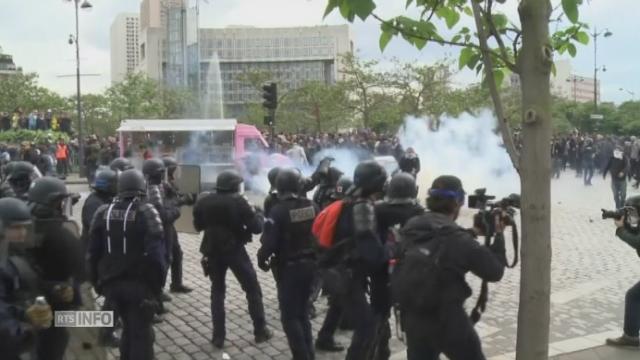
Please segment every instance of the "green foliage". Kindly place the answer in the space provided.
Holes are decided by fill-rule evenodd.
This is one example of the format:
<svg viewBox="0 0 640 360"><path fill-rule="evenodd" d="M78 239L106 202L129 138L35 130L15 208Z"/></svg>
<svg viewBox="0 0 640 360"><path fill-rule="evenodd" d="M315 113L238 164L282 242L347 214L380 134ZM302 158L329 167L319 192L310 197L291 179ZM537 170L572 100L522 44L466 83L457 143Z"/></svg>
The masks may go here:
<svg viewBox="0 0 640 360"><path fill-rule="evenodd" d="M36 144L48 144L57 142L61 138L68 142L70 137L66 133L60 132L34 130L18 129L20 130L15 130L0 132L0 144L18 144L24 142L28 142Z"/></svg>
<svg viewBox="0 0 640 360"><path fill-rule="evenodd" d="M39 110L44 112L49 109L60 111L68 110L68 105L64 98L55 93L37 84L38 76L32 72L25 74L19 74L9 77L5 80L0 81L0 111L13 112L16 108L21 108L25 111Z"/></svg>
<svg viewBox="0 0 640 360"><path fill-rule="evenodd" d="M579 14L578 8L579 2L578 0L562 0L562 7L564 12L567 16L567 17L572 23L576 23L578 22Z"/></svg>

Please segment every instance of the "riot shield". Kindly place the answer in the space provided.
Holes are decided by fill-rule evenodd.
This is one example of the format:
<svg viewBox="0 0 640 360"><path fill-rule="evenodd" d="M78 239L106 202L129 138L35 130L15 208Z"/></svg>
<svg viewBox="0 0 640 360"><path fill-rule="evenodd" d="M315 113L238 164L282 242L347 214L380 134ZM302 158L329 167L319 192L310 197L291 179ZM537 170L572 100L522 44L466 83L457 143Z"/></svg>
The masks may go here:
<svg viewBox="0 0 640 360"><path fill-rule="evenodd" d="M175 181L180 193L183 194L190 194L194 195L194 199L201 191L201 170L199 165L179 165L176 170L175 177ZM193 225L193 206L183 205L180 210L181 214L175 224L176 229L178 232L197 233Z"/></svg>

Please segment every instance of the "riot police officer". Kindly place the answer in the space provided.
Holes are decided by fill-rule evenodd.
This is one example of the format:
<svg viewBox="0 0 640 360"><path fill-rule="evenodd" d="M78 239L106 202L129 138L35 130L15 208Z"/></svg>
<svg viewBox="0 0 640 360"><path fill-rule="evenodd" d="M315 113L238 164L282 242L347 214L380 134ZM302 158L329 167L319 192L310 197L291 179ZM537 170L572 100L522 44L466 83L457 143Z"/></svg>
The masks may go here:
<svg viewBox="0 0 640 360"><path fill-rule="evenodd" d="M339 294L336 294L331 284L323 284L323 293L327 295L328 301L328 308L323 322L318 334L315 345L317 350L328 352L340 352L344 350L344 346L335 341L334 335L339 326L343 329L352 329L352 324L351 317L348 312L343 309L343 302ZM330 198L332 202L342 200L346 197L349 190L353 185L353 181L348 176L342 176L336 184L335 190L331 192Z"/></svg>
<svg viewBox="0 0 640 360"><path fill-rule="evenodd" d="M277 197L276 180L278 174L281 169L280 167L275 167L270 169L267 175L268 180L270 185L270 188L267 195L264 200L263 205L263 209L267 216L270 212L271 208L275 205L277 201Z"/></svg>
<svg viewBox="0 0 640 360"><path fill-rule="evenodd" d="M262 214L255 210L240 193L240 188L243 181L242 177L234 170L225 170L219 174L216 180L216 193L201 194L193 209L194 226L197 231L204 231L200 252L203 256L202 262L205 275L210 277L212 283L211 288L211 309L213 325L212 343L219 348L223 347L226 334L224 302L226 289L225 280L228 268L232 271L245 292L248 304L249 312L253 322L256 344L266 341L272 337L272 333L267 327L264 312L261 289L253 266L245 248L245 244L251 241L252 234L258 234L262 232L263 220Z"/></svg>
<svg viewBox="0 0 640 360"><path fill-rule="evenodd" d="M152 319L157 309L157 294L161 291L166 265L164 250L164 232L159 214L154 206L146 201L146 186L143 174L133 168L121 173L118 178L118 197L110 204L105 204L98 209L91 225L88 258L92 281L98 292L111 299L122 319L123 329L120 345L120 357L125 360L149 360L154 359Z"/></svg>
<svg viewBox="0 0 640 360"><path fill-rule="evenodd" d="M385 199L376 203L375 210L379 234L385 248L389 248L396 240L394 234L411 218L423 213L424 209L417 201L418 188L414 177L410 173L400 172L393 176L390 180ZM376 321L376 332L371 350L371 358L379 360L388 359L390 355L389 342L391 335L391 329L388 321L391 313L391 295L389 291L389 269L386 262L371 275L371 304Z"/></svg>
<svg viewBox="0 0 640 360"><path fill-rule="evenodd" d="M109 165L110 169L116 172L121 172L129 169L133 169L134 167L129 159L122 157L118 157L111 161Z"/></svg>
<svg viewBox="0 0 640 360"><path fill-rule="evenodd" d="M415 177L416 177L420 170L420 160L414 149L412 147L408 147L405 152L401 157L398 162L398 164L400 171L408 173Z"/></svg>
<svg viewBox="0 0 640 360"><path fill-rule="evenodd" d="M294 360L313 359L314 355L308 301L310 297L312 288L312 282L315 276L315 262L314 239L311 230L317 210L311 200L297 196L301 186L301 176L299 172L293 169L284 169L278 172L276 183L278 194L278 202L271 210L266 223L262 246L258 252L258 264L262 270L267 271L274 267L283 328L288 340Z"/></svg>
<svg viewBox="0 0 640 360"><path fill-rule="evenodd" d="M111 203L117 192L117 175L114 170L102 168L97 170L92 187L93 191L87 198L82 209L82 242L85 249L84 254L89 242L89 232L92 220L95 213L102 205ZM119 339L115 333L113 327L109 328L101 328L100 333L99 342L103 345L113 347L117 347L119 343ZM111 299L105 298L104 304L102 309L106 311L109 310L114 311Z"/></svg>
<svg viewBox="0 0 640 360"><path fill-rule="evenodd" d="M44 177L35 180L28 193L28 201L34 221L34 229L36 241L36 246L31 251L32 258L31 262L43 283L43 290L47 300L53 310L72 310L77 304L79 298L74 280L84 278L84 258L77 225L70 223L63 213L66 201L71 201L72 194L68 193L65 183L60 179L52 177ZM37 350L38 358L45 359L62 359L64 355L69 339L69 334L66 328L58 327L52 327L40 332L37 341Z"/></svg>
<svg viewBox="0 0 640 360"><path fill-rule="evenodd" d="M171 244L171 255L170 259L171 277L170 291L176 293L188 293L193 290L183 284L182 268L183 260L183 253L180 245L175 223L176 218L172 222L165 224L165 228L169 243ZM180 207L184 205L194 205L194 198L189 194L181 194L180 190L175 182L175 174L178 164L175 159L168 157L163 157L162 160L167 172L167 180L163 183L163 187L165 198L165 207L170 207L176 210L177 216L180 217Z"/></svg>
<svg viewBox="0 0 640 360"><path fill-rule="evenodd" d="M27 200L27 194L33 180L38 177L34 167L31 163L24 161L19 161L14 163L10 163L7 169L7 179L16 197L22 200Z"/></svg>
<svg viewBox="0 0 640 360"><path fill-rule="evenodd" d="M165 201L165 195L163 183L165 179L166 169L162 160L157 158L153 158L143 161L142 172L147 182L147 201L155 206L160 215L165 233L163 242L165 246L164 251L167 263L171 262L172 237L171 232L172 225L178 218L180 214L178 209L172 204ZM164 302L172 300L166 293L162 292L158 294L160 300ZM159 314L167 312L161 302L161 306L159 310ZM165 275L165 282L163 282L163 288L166 281L166 273Z"/></svg>
<svg viewBox="0 0 640 360"><path fill-rule="evenodd" d="M385 261L383 248L376 224L374 202L381 197L387 178L387 173L381 165L374 161L364 161L357 166L354 172L353 183L354 189L349 198L345 199L335 232L333 249L328 252L326 256L332 260L341 263L343 270L342 277L346 280L343 298L343 306L351 312L354 323L354 331L346 359L361 359L365 357L374 334L374 318L372 310L367 300L367 291L366 287L367 279L374 269L378 269Z"/></svg>
<svg viewBox="0 0 640 360"><path fill-rule="evenodd" d="M37 283L38 279L35 271L21 253L26 248L32 245L28 238L28 231L27 227L31 226L31 215L28 208L24 202L13 198L2 198L0 202L0 353L3 359L15 360L19 359L20 355L33 349L37 331L51 327L53 316L51 308L48 304L31 303L39 294Z"/></svg>
<svg viewBox="0 0 640 360"><path fill-rule="evenodd" d="M322 209L332 202L331 198L337 183L343 174L340 170L330 165L332 158L325 158L320 163L312 178L319 185L313 197L313 201Z"/></svg>

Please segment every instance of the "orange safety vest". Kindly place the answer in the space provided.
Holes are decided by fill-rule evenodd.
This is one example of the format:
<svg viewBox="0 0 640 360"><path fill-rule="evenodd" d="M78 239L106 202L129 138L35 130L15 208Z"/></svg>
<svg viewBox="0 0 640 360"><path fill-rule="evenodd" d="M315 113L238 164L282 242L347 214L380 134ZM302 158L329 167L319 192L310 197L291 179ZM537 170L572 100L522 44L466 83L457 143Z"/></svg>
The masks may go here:
<svg viewBox="0 0 640 360"><path fill-rule="evenodd" d="M67 157L67 146L64 144L60 145L59 143L57 146L56 154L56 158L59 159L66 159Z"/></svg>

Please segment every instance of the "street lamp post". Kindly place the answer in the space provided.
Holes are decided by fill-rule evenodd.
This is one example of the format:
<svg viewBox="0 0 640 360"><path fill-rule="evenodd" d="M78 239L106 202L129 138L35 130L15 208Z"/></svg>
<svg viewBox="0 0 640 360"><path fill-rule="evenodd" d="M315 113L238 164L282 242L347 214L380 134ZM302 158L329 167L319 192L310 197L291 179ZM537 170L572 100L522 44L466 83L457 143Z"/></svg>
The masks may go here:
<svg viewBox="0 0 640 360"><path fill-rule="evenodd" d="M75 6L75 36L70 35L69 40L70 45L75 43L76 49L76 81L77 89L76 100L78 124L78 139L79 151L78 162L80 175L81 177L86 175L85 162L85 150L83 132L83 119L81 99L80 62L79 33L79 7L87 10L92 8L92 5L86 0L84 0L81 5L79 0L65 0L68 1L73 1Z"/></svg>
<svg viewBox="0 0 640 360"><path fill-rule="evenodd" d="M598 32L594 26L594 30L591 34L594 40L594 99L594 113L597 113L598 109L598 84L597 75L599 70L600 70L597 64L597 39L601 34L605 37L609 37L613 34L607 29L603 30L605 31ZM602 65L602 71L604 72L606 71L606 67Z"/></svg>

